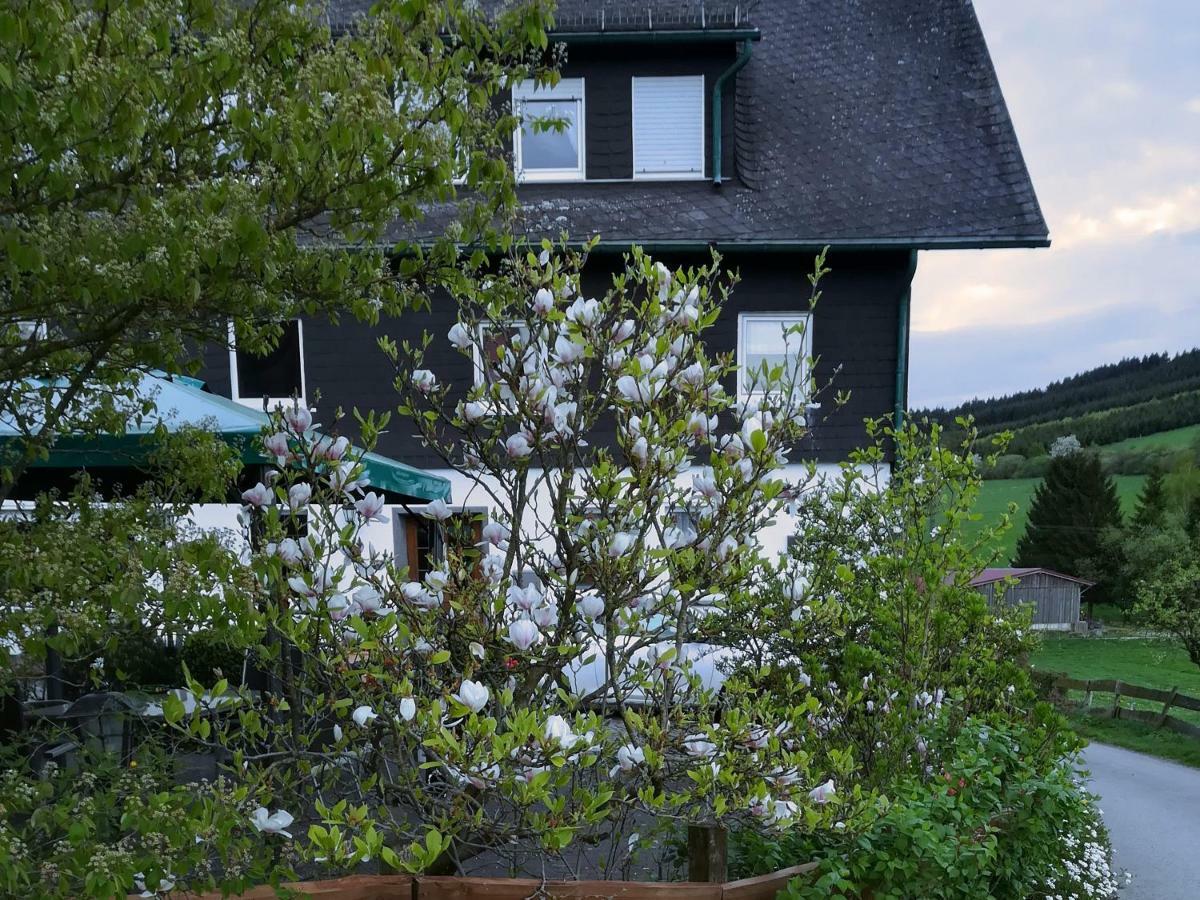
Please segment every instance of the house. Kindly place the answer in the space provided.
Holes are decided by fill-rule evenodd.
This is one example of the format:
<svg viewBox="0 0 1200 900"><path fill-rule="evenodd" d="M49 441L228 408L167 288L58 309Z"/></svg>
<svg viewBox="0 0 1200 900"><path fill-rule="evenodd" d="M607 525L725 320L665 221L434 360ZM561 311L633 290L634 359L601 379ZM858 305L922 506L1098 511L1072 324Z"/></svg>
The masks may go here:
<svg viewBox="0 0 1200 900"><path fill-rule="evenodd" d="M739 360L770 354L810 354L817 359L815 379L851 394L847 405L823 416L795 457L835 465L864 440L863 419L891 415L901 419L907 403L911 285L920 252L954 248L1028 248L1048 246L1048 234L975 12L965 0L560 0L552 40L567 47L561 82L538 92L518 85L510 98L519 112L566 121L562 132L523 130L514 135L512 162L521 181L519 226L529 237L600 236L584 276L584 292L601 291L629 247L636 243L670 266L707 262L712 247L742 279L708 340L717 351L736 351ZM308 320L291 324L279 349L266 360L218 347L207 351L204 377L212 389L256 407L264 397L321 396L322 408L390 409L396 405L391 367L375 344L378 336L438 336L425 360L460 398L479 377L474 367L441 339L454 321L453 303L433 304L432 309L371 326ZM406 428L393 426L377 449L450 478L461 503L468 483L417 442ZM807 280L816 251L831 245L822 303L811 313ZM370 0L333 0L328 12L335 27L351 27ZM782 550L791 525L783 521L761 538L766 546ZM453 210L434 207L421 227L437 235ZM785 346L778 325L806 322L805 339ZM413 553L422 536L411 531L395 535L397 551Z"/></svg>
<svg viewBox="0 0 1200 900"><path fill-rule="evenodd" d="M1007 606L1033 605L1032 627L1036 629L1066 631L1086 626L1080 619L1081 594L1095 583L1041 567L1021 568L987 568L969 582L987 598L990 605L1001 601Z"/></svg>

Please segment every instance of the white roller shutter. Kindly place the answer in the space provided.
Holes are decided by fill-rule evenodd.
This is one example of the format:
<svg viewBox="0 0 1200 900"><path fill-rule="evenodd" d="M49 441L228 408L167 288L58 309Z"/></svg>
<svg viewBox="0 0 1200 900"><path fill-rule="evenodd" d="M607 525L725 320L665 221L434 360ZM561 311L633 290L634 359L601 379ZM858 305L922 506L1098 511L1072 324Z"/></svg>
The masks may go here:
<svg viewBox="0 0 1200 900"><path fill-rule="evenodd" d="M669 77L633 77L633 178L703 178L704 138L704 76L673 76Z"/></svg>

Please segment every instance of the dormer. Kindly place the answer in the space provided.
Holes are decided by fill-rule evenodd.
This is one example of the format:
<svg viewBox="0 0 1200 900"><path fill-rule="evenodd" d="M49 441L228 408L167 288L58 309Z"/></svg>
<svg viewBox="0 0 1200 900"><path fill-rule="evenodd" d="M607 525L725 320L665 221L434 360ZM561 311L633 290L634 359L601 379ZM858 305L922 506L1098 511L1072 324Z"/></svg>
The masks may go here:
<svg viewBox="0 0 1200 900"><path fill-rule="evenodd" d="M745 20L738 5L691 3L627 4L604 1L581 13L559 17L551 40L566 46L560 81L551 88L520 83L512 91L513 110L523 122L513 135L513 158L521 183L580 183L727 180L734 172L735 75L749 60L760 32Z"/></svg>

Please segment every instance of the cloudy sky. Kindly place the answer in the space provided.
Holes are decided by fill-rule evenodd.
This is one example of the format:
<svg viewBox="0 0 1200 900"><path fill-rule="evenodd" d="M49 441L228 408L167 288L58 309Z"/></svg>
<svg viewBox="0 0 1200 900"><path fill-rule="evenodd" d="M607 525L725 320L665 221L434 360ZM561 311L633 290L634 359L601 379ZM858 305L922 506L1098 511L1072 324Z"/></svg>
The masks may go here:
<svg viewBox="0 0 1200 900"><path fill-rule="evenodd" d="M1035 387L1101 363L1156 351L1178 351L1200 345L1200 0L974 0L1052 238L1050 250L923 252L914 286L911 379L911 405L930 406Z"/></svg>

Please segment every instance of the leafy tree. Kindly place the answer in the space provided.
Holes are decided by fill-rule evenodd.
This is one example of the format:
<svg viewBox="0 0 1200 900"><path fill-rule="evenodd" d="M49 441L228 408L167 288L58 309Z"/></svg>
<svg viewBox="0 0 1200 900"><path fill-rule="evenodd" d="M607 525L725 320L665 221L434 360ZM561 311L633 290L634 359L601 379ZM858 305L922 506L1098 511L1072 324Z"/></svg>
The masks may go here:
<svg viewBox="0 0 1200 900"><path fill-rule="evenodd" d="M1135 611L1148 625L1169 632L1182 643L1193 663L1200 667L1200 550L1195 546L1185 542L1176 546L1174 555L1149 579L1140 586Z"/></svg>
<svg viewBox="0 0 1200 900"><path fill-rule="evenodd" d="M1091 577L1099 582L1086 595L1090 607L1096 602L1111 599L1110 592L1119 570L1119 561L1113 559L1114 543L1105 539L1105 529L1120 528L1122 519L1115 483L1104 471L1096 454L1082 451L1058 456L1052 459L1031 503L1025 532L1017 543L1015 565L1047 567L1068 574Z"/></svg>
<svg viewBox="0 0 1200 900"><path fill-rule="evenodd" d="M350 28L332 35L318 4L280 0L17 0L0 11L0 393L0 417L17 424L23 439L0 459L0 501L10 494L16 478L64 432L117 430L146 407L130 403L139 371L182 371L197 343L227 341L231 322L240 347L263 350L278 338L282 322L301 314L351 315L368 320L412 303L450 254L449 244L408 259L397 278L384 242L388 226L417 218L423 204L454 199L458 175L472 194L455 236L470 240L488 218L513 200L512 177L501 152L515 122L495 100L514 77L550 77L541 65L547 19L544 0L506 10L490 20L466 0L390 0Z"/></svg>

